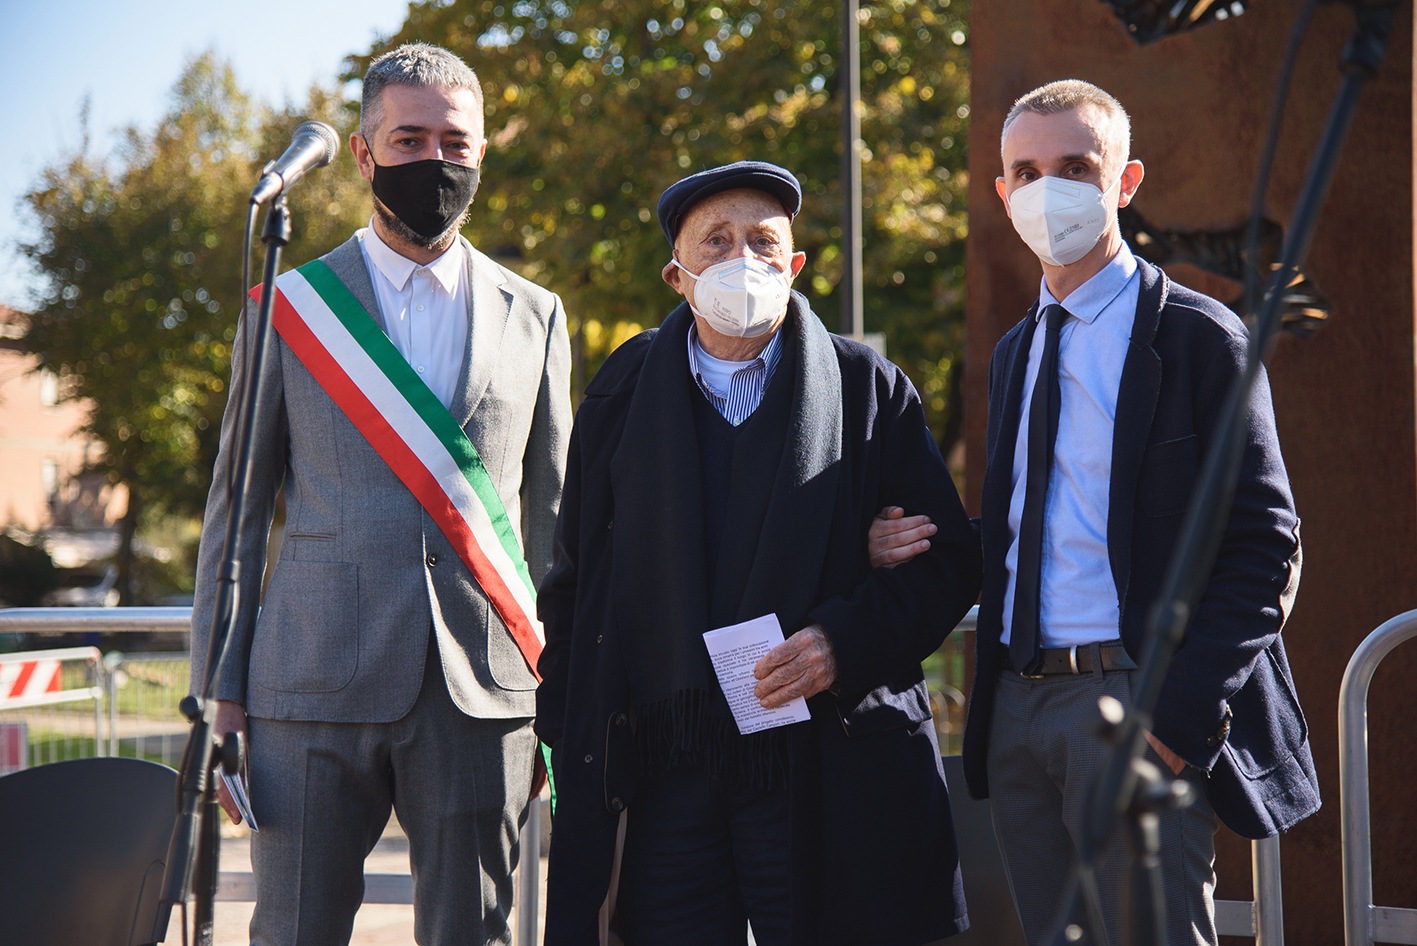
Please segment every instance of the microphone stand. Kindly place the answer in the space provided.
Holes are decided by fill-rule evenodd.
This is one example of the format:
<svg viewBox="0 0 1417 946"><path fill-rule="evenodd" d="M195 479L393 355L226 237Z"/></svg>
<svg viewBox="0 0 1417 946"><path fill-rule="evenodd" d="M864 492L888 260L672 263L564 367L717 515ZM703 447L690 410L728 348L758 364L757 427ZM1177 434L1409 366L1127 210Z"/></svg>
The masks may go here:
<svg viewBox="0 0 1417 946"><path fill-rule="evenodd" d="M273 291L282 249L290 241L291 227L286 200L282 192L269 208L262 235L266 253L261 297L240 391L240 405L233 441L238 447L226 470L227 515L221 561L217 574L213 614L201 701L188 694L178 708L192 724L178 779L178 812L167 854L154 942L165 939L172 908L195 896L193 915L194 939L197 946L211 946L213 932L213 909L218 879L220 807L217 801L215 765L219 763L230 776L239 770L241 749L232 733L219 746L215 740L216 690L231 631L239 612L239 537L251 476L251 458L256 406L262 396L262 369L273 301Z"/></svg>
<svg viewBox="0 0 1417 946"><path fill-rule="evenodd" d="M1106 764L1093 783L1079 850L1080 870L1046 941L1054 946L1109 942L1094 880L1099 848L1119 820L1126 818L1133 858L1123 935L1128 946L1161 946L1165 941L1156 826L1157 810L1184 803L1190 786L1161 779L1157 770L1142 758L1155 707L1170 660L1183 641L1188 622L1200 602L1220 546L1243 459L1250 391L1280 326L1283 291L1306 255L1363 87L1376 74L1384 57L1396 2L1356 3L1356 27L1340 58L1343 77L1289 226L1283 252L1250 336L1249 352L1244 372L1231 386L1216 426L1216 440L1207 455L1160 592L1146 619L1146 644L1130 709L1102 704L1100 729L1113 745ZM1085 901L1089 930L1077 923Z"/></svg>

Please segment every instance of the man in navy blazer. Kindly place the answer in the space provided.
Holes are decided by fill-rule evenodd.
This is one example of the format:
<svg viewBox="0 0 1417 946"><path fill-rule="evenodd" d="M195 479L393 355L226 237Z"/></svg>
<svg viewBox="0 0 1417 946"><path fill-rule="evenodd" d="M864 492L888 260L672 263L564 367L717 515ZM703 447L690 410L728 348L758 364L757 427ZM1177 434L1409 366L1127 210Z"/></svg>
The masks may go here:
<svg viewBox="0 0 1417 946"><path fill-rule="evenodd" d="M1117 100L1089 83L1068 80L1045 85L1017 101L1004 124L997 189L1019 233L1041 259L1040 301L998 344L991 359L986 471L981 514L984 578L979 614L977 659L964 744L965 772L973 796L988 797L1019 914L1030 944L1046 937L1070 877L1087 791L1108 750L1093 730L1100 696L1130 702L1132 674L1143 651L1145 617L1157 593L1225 394L1246 363L1247 329L1223 304L1174 284L1158 269L1132 256L1119 234L1117 209L1128 204L1143 180L1143 166L1129 157L1129 120ZM1214 834L1217 818L1245 837L1261 838L1286 829L1319 808L1318 784L1280 633L1300 578L1298 522L1279 447L1267 379L1262 372L1253 392L1240 479L1212 577L1167 673L1148 738L1150 761L1193 783L1199 801L1161 818L1167 943L1213 943ZM1127 857L1116 842L1105 849L1098 876L1109 940L1118 942Z"/></svg>

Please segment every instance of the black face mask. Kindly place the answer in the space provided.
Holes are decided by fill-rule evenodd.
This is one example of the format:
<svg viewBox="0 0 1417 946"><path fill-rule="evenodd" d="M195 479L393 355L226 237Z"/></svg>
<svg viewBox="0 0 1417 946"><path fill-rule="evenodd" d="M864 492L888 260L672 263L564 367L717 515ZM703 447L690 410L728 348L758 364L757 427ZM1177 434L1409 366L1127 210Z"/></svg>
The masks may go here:
<svg viewBox="0 0 1417 946"><path fill-rule="evenodd" d="M479 168L435 159L429 159L389 166L374 165L372 188L374 195L400 220L416 233L430 240L438 238L458 221L471 202L479 181Z"/></svg>

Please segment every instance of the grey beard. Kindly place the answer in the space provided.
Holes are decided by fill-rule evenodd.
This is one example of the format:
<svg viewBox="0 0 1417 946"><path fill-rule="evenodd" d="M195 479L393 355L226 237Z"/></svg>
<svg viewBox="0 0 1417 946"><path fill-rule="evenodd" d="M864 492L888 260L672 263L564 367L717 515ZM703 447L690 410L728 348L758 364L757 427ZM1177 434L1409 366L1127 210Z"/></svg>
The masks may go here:
<svg viewBox="0 0 1417 946"><path fill-rule="evenodd" d="M429 238L415 231L399 218L376 197L374 197L375 210L381 221L390 232L401 240L419 248L431 250L442 249L450 245L457 234L470 218L470 204L453 224L435 237Z"/></svg>

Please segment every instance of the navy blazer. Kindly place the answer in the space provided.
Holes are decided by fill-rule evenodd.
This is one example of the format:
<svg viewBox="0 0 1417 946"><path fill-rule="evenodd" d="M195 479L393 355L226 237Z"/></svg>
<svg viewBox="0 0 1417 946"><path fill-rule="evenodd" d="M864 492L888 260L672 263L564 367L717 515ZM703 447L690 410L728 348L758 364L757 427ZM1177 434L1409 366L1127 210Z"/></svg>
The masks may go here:
<svg viewBox="0 0 1417 946"><path fill-rule="evenodd" d="M1209 772L1208 797L1220 821L1244 837L1261 838L1283 831L1318 809L1321 800L1306 729L1280 635L1300 576L1298 522L1279 446L1267 377L1262 371L1254 387L1240 478L1218 556L1201 602L1168 669L1154 716L1155 737L1187 762ZM1114 425L1108 528L1109 559L1119 598L1121 639L1129 654L1139 661L1144 649L1146 615L1159 591L1198 472L1231 382L1243 372L1249 341L1244 324L1221 303L1171 282L1160 269L1139 258L1141 289L1129 349L1124 362ZM986 473L980 512L985 575L979 610L977 659L964 741L964 766L971 795L987 798L986 750L997 674L1005 585L1011 476L1027 355L1026 328L1036 312L1035 308L999 342L991 359Z"/></svg>

